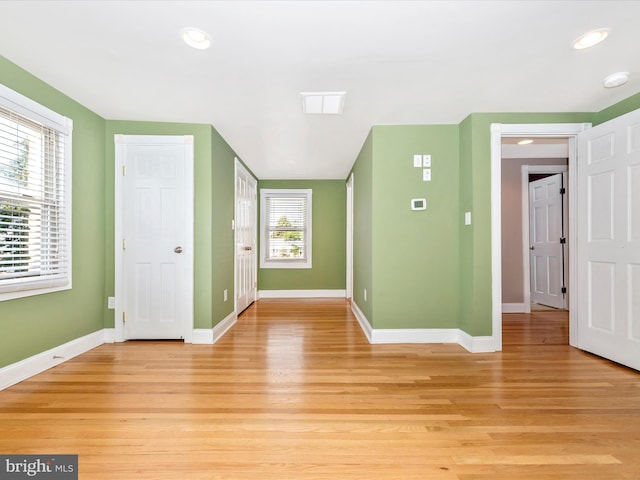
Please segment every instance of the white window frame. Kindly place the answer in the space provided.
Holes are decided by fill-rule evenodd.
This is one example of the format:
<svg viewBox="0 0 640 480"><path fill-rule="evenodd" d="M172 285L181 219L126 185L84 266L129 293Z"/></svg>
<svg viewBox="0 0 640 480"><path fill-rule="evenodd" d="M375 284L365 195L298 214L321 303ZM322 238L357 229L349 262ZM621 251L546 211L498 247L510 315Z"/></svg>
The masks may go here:
<svg viewBox="0 0 640 480"><path fill-rule="evenodd" d="M71 215L72 211L71 202L72 170L72 136L73 124L72 120L63 116L1 84L0 85L0 106L32 121L54 130L60 134L63 145L64 156L63 161L64 177L62 217L66 219L62 225L62 230L66 240L61 246L67 250L60 255L66 264L62 274L49 277L29 277L8 279L0 283L0 301L72 289L72 238Z"/></svg>
<svg viewBox="0 0 640 480"><path fill-rule="evenodd" d="M306 269L312 268L312 189L260 189L260 268ZM305 245L306 259L279 258L267 258L268 246L269 225L266 216L266 208L267 198L282 197L290 197L292 196L302 196L306 197L306 215L307 225L305 225Z"/></svg>

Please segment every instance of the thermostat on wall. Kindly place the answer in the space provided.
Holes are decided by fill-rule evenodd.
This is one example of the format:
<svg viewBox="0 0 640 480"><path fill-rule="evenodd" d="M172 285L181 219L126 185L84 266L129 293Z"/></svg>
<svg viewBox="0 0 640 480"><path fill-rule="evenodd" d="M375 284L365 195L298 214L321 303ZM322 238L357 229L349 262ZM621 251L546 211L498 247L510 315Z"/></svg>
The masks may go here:
<svg viewBox="0 0 640 480"><path fill-rule="evenodd" d="M411 200L411 209L414 210L426 210L427 204L427 202L425 198L417 198Z"/></svg>

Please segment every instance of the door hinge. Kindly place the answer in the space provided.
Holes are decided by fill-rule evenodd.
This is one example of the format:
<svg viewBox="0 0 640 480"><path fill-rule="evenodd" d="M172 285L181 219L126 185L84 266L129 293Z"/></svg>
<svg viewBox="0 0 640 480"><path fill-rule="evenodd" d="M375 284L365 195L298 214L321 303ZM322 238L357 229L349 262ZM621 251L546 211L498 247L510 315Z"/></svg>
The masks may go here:
<svg viewBox="0 0 640 480"><path fill-rule="evenodd" d="M566 287L562 287L561 289L561 293L564 294L568 293L567 292L567 288Z"/></svg>
<svg viewBox="0 0 640 480"><path fill-rule="evenodd" d="M126 165L122 165L122 176L126 176Z"/></svg>
<svg viewBox="0 0 640 480"><path fill-rule="evenodd" d="M126 314L124 311L122 314L122 322L126 322Z"/></svg>
<svg viewBox="0 0 640 480"><path fill-rule="evenodd" d="M122 249L125 250L126 248L126 239L123 239L122 242Z"/></svg>
<svg viewBox="0 0 640 480"><path fill-rule="evenodd" d="M566 194L566 190L565 187L561 187L560 190L560 194L562 195Z"/></svg>
<svg viewBox="0 0 640 480"><path fill-rule="evenodd" d="M566 237L561 237L560 240L560 244L566 244Z"/></svg>

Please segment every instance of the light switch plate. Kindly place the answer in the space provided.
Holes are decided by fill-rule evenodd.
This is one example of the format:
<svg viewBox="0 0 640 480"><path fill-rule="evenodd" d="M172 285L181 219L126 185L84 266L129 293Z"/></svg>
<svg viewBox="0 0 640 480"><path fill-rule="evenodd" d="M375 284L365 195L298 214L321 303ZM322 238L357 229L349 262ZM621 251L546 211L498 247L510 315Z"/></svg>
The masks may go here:
<svg viewBox="0 0 640 480"><path fill-rule="evenodd" d="M422 167L422 155L414 155L413 158L413 163L414 167L418 168Z"/></svg>
<svg viewBox="0 0 640 480"><path fill-rule="evenodd" d="M423 155L422 158L422 166L425 167L431 167L431 155Z"/></svg>
<svg viewBox="0 0 640 480"><path fill-rule="evenodd" d="M423 181L431 181L431 170L430 168L427 168L423 169Z"/></svg>

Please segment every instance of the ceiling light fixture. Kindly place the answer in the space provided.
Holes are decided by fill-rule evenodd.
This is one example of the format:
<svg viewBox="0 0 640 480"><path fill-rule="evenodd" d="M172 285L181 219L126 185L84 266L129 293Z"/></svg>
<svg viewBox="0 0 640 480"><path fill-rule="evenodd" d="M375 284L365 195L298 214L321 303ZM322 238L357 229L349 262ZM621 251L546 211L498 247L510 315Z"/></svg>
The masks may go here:
<svg viewBox="0 0 640 480"><path fill-rule="evenodd" d="M188 45L194 48L202 50L206 49L210 47L210 40L209 35L205 32L199 29L192 27L188 27L181 30L183 41Z"/></svg>
<svg viewBox="0 0 640 480"><path fill-rule="evenodd" d="M603 79L604 87L607 88L612 88L620 86L626 83L629 79L629 72L618 72L609 75Z"/></svg>
<svg viewBox="0 0 640 480"><path fill-rule="evenodd" d="M573 49L579 50L589 48L594 46L600 43L606 39L610 30L602 28L587 32L578 38L573 42Z"/></svg>
<svg viewBox="0 0 640 480"><path fill-rule="evenodd" d="M524 139L517 142L518 145L527 145L533 143L533 140L531 139Z"/></svg>
<svg viewBox="0 0 640 480"><path fill-rule="evenodd" d="M344 90L339 92L301 92L303 112L307 114L342 114L345 100L346 93Z"/></svg>

